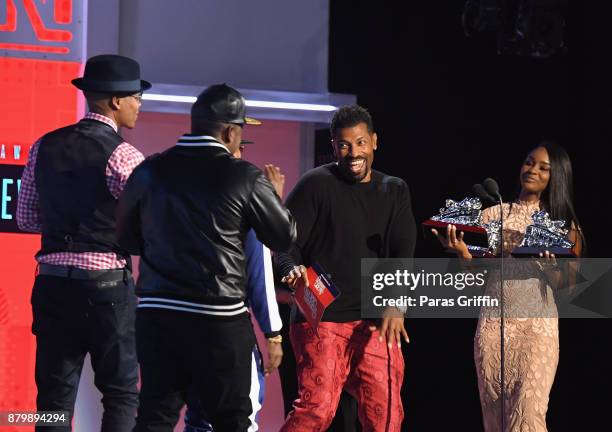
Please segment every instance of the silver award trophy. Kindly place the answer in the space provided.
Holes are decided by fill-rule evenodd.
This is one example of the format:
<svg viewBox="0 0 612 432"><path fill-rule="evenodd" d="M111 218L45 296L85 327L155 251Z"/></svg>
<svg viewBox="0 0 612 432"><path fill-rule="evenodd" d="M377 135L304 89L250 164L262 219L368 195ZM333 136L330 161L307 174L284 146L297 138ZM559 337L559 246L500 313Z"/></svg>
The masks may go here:
<svg viewBox="0 0 612 432"><path fill-rule="evenodd" d="M500 225L499 221L493 221L489 224L482 224L481 220L482 210L482 202L477 198L465 198L460 201L456 201L449 199L446 200L445 207L440 209L438 214L425 221L422 225L430 229L434 228L444 235L449 224L456 225L457 232L464 232L463 238L473 256L491 256L499 243L499 235Z"/></svg>
<svg viewBox="0 0 612 432"><path fill-rule="evenodd" d="M512 250L512 255L524 257L529 256L537 257L541 253L548 251L558 257L576 257L572 250L575 244L567 239L568 229L563 228L566 223L562 220L552 220L546 211L536 211L532 216L533 224L527 227L524 239L520 245Z"/></svg>

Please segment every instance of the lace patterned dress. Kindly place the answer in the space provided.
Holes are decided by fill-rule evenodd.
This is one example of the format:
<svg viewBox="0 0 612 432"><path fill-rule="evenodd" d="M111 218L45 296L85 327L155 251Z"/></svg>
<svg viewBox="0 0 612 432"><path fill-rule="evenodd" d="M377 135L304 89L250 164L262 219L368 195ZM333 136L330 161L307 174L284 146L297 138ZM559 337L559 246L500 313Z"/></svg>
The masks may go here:
<svg viewBox="0 0 612 432"><path fill-rule="evenodd" d="M474 342L474 351L485 432L547 432L546 421L549 395L556 372L559 357L558 316L552 290L535 264L527 260L510 258L510 251L522 241L527 226L531 224L533 212L539 210L538 203L529 203L517 201L510 207L509 203L504 205L504 256L508 257L504 263L505 361L505 381L504 385L505 401L505 431L501 431L501 396L500 313L499 308L485 308L481 310ZM500 299L499 275L491 274L485 295ZM500 207L496 206L483 211L483 223L500 218Z"/></svg>

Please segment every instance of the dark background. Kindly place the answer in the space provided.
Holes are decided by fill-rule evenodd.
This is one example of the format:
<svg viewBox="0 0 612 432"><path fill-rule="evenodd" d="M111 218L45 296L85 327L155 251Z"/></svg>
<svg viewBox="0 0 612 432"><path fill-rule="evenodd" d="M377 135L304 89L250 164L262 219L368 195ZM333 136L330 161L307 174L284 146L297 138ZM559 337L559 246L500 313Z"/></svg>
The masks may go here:
<svg viewBox="0 0 612 432"><path fill-rule="evenodd" d="M464 0L405 2L331 0L330 20L329 91L357 94L358 103L370 109L380 141L373 167L406 180L411 189L414 211L418 222L437 212L447 198L459 199L468 195L471 185L489 176L496 179L506 200L515 197L520 164L530 149L545 137L555 139L565 147L573 161L577 212L587 237L589 257L610 257L610 230L604 227L611 207L606 203L609 188L610 86L609 49L603 12L576 3L568 10L567 54L544 60L497 55L494 37L467 38L460 23ZM473 338L477 320L415 320L407 323L412 343L404 350L406 362L404 397L406 431L480 431L482 426L473 356ZM607 354L612 326L609 320L564 319L560 323L560 361L549 404L548 421L549 431L608 430L612 385L612 362ZM417 256L435 256L437 250L421 234L417 249Z"/></svg>

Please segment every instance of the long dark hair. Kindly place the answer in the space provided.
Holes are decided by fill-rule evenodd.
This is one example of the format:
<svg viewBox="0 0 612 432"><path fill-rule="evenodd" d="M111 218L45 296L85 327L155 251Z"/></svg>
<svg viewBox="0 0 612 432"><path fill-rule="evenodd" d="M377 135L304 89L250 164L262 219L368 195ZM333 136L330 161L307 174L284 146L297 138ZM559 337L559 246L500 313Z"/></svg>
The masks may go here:
<svg viewBox="0 0 612 432"><path fill-rule="evenodd" d="M577 231L578 237L581 241L582 250L584 251L586 246L585 239L581 229L581 226L575 212L573 200L573 172L570 157L563 147L551 141L543 141L536 146L532 151L541 147L547 150L550 163L550 177L548 186L541 195L541 202L544 210L548 212L552 220L565 220L567 229L572 229L572 225Z"/></svg>

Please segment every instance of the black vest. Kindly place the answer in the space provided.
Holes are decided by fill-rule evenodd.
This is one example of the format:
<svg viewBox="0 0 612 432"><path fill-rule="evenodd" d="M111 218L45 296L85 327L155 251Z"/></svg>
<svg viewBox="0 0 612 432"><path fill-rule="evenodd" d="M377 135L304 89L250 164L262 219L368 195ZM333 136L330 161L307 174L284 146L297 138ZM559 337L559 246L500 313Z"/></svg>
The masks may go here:
<svg viewBox="0 0 612 432"><path fill-rule="evenodd" d="M55 252L114 252L122 255L115 234L115 209L117 201L110 193L106 180L106 168L109 158L114 151L124 140L107 124L95 120L85 119L75 124L49 133L42 138L39 147L35 168L35 180L38 193L42 228L42 245L39 255Z"/></svg>

